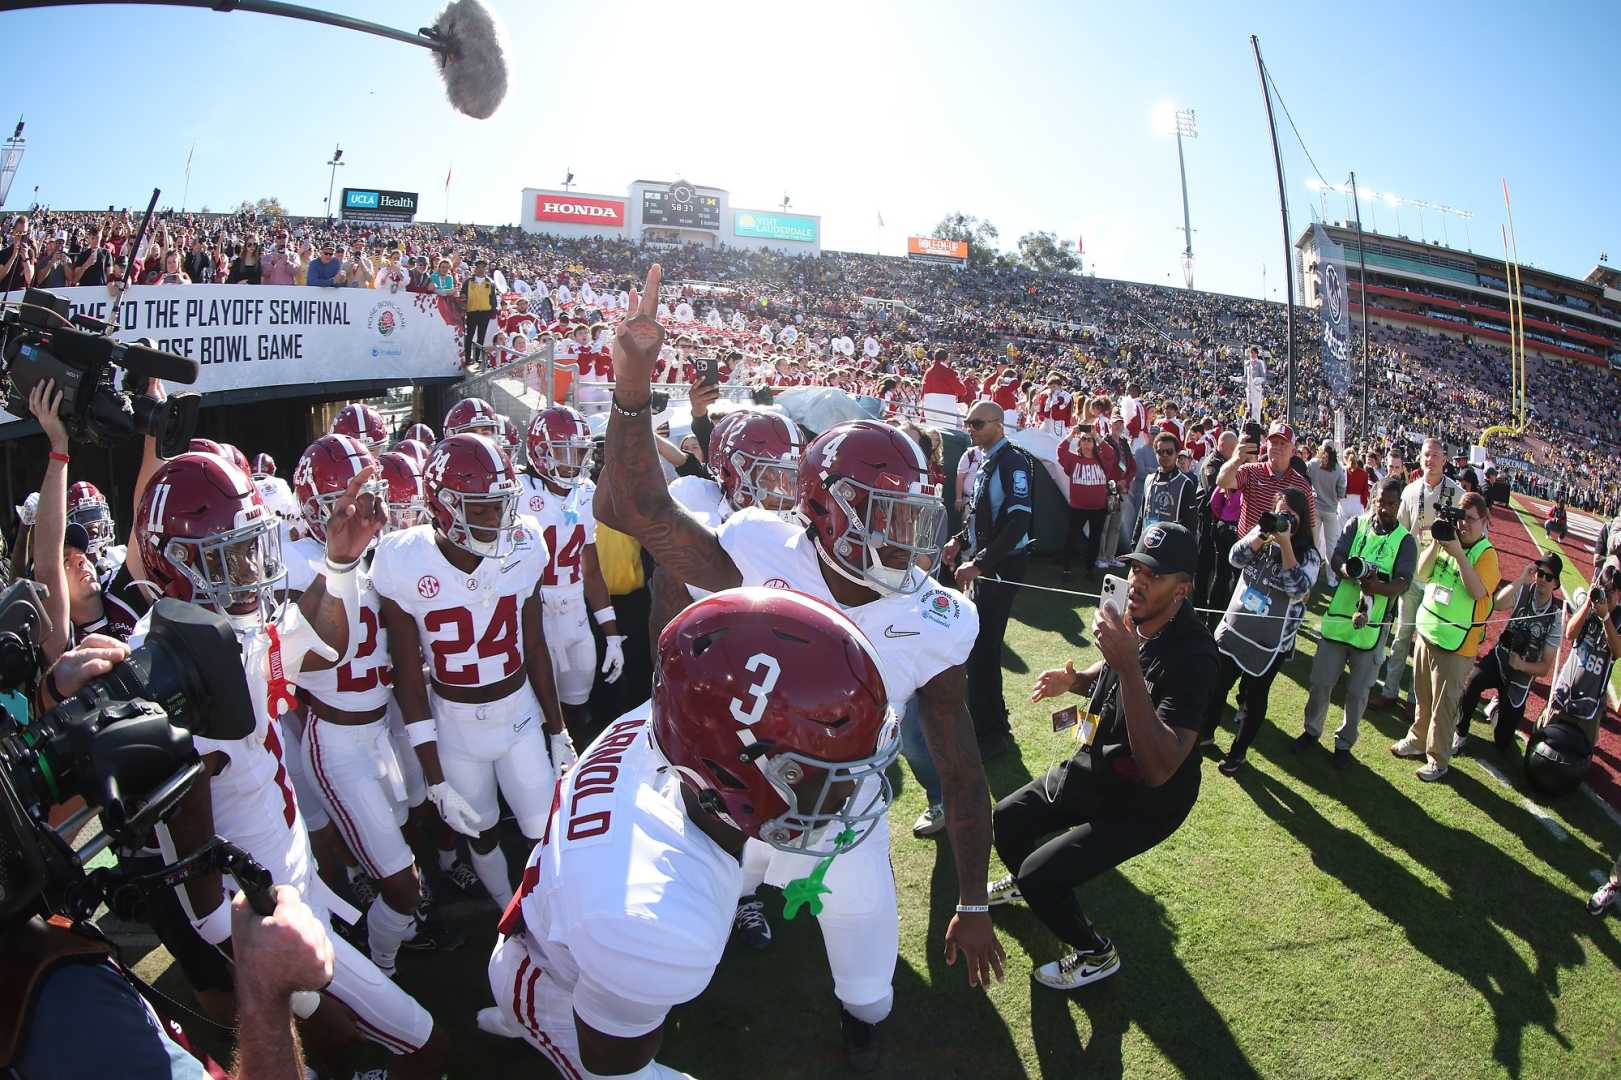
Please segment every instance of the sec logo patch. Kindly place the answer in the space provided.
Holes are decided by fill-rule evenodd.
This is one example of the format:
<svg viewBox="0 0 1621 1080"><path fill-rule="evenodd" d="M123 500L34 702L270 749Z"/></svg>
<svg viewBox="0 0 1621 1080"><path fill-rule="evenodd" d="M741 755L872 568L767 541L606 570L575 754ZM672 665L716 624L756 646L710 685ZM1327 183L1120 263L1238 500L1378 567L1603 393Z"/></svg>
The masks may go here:
<svg viewBox="0 0 1621 1080"><path fill-rule="evenodd" d="M478 583L477 579L473 577L468 577L465 582L466 588L471 591L476 591L478 587Z"/></svg>
<svg viewBox="0 0 1621 1080"><path fill-rule="evenodd" d="M774 577L767 580L763 583L763 587L782 589L791 589L790 583L784 579L779 577Z"/></svg>
<svg viewBox="0 0 1621 1080"><path fill-rule="evenodd" d="M529 507L533 512L537 512L543 509L544 505L544 500L542 496L534 495L529 502Z"/></svg>
<svg viewBox="0 0 1621 1080"><path fill-rule="evenodd" d="M440 590L440 584L437 578L432 575L425 575L418 579L417 590L421 597L430 599L436 596Z"/></svg>

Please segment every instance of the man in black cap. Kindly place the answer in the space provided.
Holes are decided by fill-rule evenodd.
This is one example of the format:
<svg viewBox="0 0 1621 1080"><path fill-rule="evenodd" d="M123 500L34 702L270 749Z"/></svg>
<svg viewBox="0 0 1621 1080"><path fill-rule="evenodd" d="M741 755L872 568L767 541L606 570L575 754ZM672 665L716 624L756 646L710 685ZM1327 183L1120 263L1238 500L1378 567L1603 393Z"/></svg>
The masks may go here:
<svg viewBox="0 0 1621 1080"><path fill-rule="evenodd" d="M1086 705L1054 714L1055 728L1066 722L1075 725L1076 753L997 803L993 819L994 845L1011 874L989 885L990 906L1023 900L1046 926L1074 951L1037 969L1035 978L1047 987L1069 991L1113 974L1121 965L1115 946L1095 930L1077 902L1076 887L1164 841L1183 823L1197 798L1201 767L1194 749L1217 675L1217 649L1190 602L1197 565L1197 546L1191 533L1178 523L1159 523L1144 529L1136 550L1124 558L1132 564L1123 612L1111 604L1099 607L1092 629L1104 659L1081 672L1071 663L1041 675L1031 696L1033 702L1070 693L1087 697Z"/></svg>

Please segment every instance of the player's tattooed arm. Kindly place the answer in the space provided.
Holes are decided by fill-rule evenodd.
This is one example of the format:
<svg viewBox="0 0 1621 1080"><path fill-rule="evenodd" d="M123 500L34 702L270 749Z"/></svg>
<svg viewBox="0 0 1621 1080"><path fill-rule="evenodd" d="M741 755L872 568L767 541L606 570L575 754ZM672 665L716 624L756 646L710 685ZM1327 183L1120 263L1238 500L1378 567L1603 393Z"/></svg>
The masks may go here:
<svg viewBox="0 0 1621 1080"><path fill-rule="evenodd" d="M921 687L924 735L940 776L945 816L956 865L960 905L985 905L992 834L989 789L966 702L966 671L960 664L943 670ZM945 944L946 962L954 964L959 951L965 955L970 985L989 985L992 976L1001 981L1005 954L986 913L955 913L948 927Z"/></svg>
<svg viewBox="0 0 1621 1080"><path fill-rule="evenodd" d="M541 707L546 730L550 734L557 734L565 730L562 713L556 689L550 653L544 635L541 598L537 584L537 591L525 600L521 612L524 662L531 687Z"/></svg>
<svg viewBox="0 0 1621 1080"><path fill-rule="evenodd" d="M631 306L638 314L619 323L611 345L615 368L615 409L610 412L605 445L605 460L593 505L599 521L636 538L656 560L684 580L714 592L741 584L739 571L712 531L684 511L671 497L662 471L649 410L651 373L659 355L665 333L656 320L661 269L656 263L648 272L643 293L631 295ZM641 414L624 416L621 410Z"/></svg>
<svg viewBox="0 0 1621 1080"><path fill-rule="evenodd" d="M682 581L673 574L661 563L655 569L649 584L651 596L651 612L649 622L649 640L656 644L662 631L676 615L692 602L692 596Z"/></svg>
<svg viewBox="0 0 1621 1080"><path fill-rule="evenodd" d="M969 712L965 704L966 672L959 664L941 671L919 689L923 699L923 728L928 746L939 772L950 840L955 854L962 903L984 904L991 845L991 823L989 790Z"/></svg>

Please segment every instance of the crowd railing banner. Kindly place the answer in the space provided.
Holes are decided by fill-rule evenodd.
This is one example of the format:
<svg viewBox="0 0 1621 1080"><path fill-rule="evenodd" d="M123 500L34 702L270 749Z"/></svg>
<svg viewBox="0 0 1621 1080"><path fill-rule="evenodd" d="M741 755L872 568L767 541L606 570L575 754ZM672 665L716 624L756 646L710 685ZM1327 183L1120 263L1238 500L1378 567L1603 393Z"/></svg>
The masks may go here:
<svg viewBox="0 0 1621 1080"><path fill-rule="evenodd" d="M101 286L51 290L68 301L74 313L117 322L116 340L149 339L160 349L196 359L200 367L196 384L173 387L203 394L272 387L307 387L316 393L322 384L364 381L403 383L455 375L461 370L462 317L450 297L362 288L217 285L157 285L131 287L117 301ZM0 412L0 424L19 419Z"/></svg>

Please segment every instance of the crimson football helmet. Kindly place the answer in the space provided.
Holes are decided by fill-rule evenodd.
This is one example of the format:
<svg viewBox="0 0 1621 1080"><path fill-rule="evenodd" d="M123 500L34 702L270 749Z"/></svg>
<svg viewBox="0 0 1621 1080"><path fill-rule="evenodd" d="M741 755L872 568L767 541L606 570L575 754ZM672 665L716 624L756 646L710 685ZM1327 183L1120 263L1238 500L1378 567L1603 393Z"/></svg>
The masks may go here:
<svg viewBox="0 0 1621 1080"><path fill-rule="evenodd" d="M411 425L404 434L403 438L417 440L426 448L431 448L438 439L430 427L424 423L419 422Z"/></svg>
<svg viewBox="0 0 1621 1080"><path fill-rule="evenodd" d="M843 577L887 595L909 594L921 588L940 556L939 534L946 513L939 486L928 482L928 464L916 442L899 430L876 421L858 420L834 425L805 447L798 472L798 514L810 526L821 561Z"/></svg>
<svg viewBox="0 0 1621 1080"><path fill-rule="evenodd" d="M274 458L267 453L262 452L255 455L252 461L252 478L258 480L276 476L277 467Z"/></svg>
<svg viewBox="0 0 1621 1080"><path fill-rule="evenodd" d="M495 442L482 434L460 434L447 437L435 446L424 471L426 500L435 530L454 545L477 556L503 559L514 550L518 499L522 489L509 459Z"/></svg>
<svg viewBox="0 0 1621 1080"><path fill-rule="evenodd" d="M164 462L152 476L136 509L135 541L148 579L162 595L210 607L230 617L237 626L276 622L281 612L287 576L282 562L279 527L250 478L226 459L210 453L188 452Z"/></svg>
<svg viewBox="0 0 1621 1080"><path fill-rule="evenodd" d="M652 697L651 741L703 807L746 834L782 850L819 857L847 850L872 834L893 797L885 771L899 752L898 731L887 697L876 654L859 628L841 613L815 599L793 591L757 587L718 592L686 608L660 634Z"/></svg>
<svg viewBox="0 0 1621 1080"><path fill-rule="evenodd" d="M210 453L229 460L228 454L220 443L206 438L197 437L190 440L187 452L196 453Z"/></svg>
<svg viewBox="0 0 1621 1080"><path fill-rule="evenodd" d="M464 398L453 405L446 415L444 426L445 437L468 432L495 437L500 429L495 409L486 401L479 398Z"/></svg>
<svg viewBox="0 0 1621 1080"><path fill-rule="evenodd" d="M381 415L375 408L362 402L356 402L345 406L334 419L329 433L348 436L362 443L370 454L375 455L382 452L387 440L387 430Z"/></svg>
<svg viewBox="0 0 1621 1080"><path fill-rule="evenodd" d="M743 422L751 412L755 411L752 406L743 406L717 414L714 419L708 444L705 448L706 464L714 462L720 454L724 441L734 426Z"/></svg>
<svg viewBox="0 0 1621 1080"><path fill-rule="evenodd" d="M350 480L364 470L377 464L368 449L358 440L346 435L330 434L322 437L306 449L293 473L292 486L294 501L305 523L308 533L324 544L326 540L326 525L333 507L346 491ZM373 479L362 486L362 493L381 499L385 493L374 473Z"/></svg>
<svg viewBox="0 0 1621 1080"><path fill-rule="evenodd" d="M581 414L570 406L556 405L536 412L530 421L527 437L527 455L531 467L539 477L563 488L577 487L588 476L590 459L594 445L589 427Z"/></svg>
<svg viewBox="0 0 1621 1080"><path fill-rule="evenodd" d="M407 438L397 443L392 452L401 453L416 460L419 468L425 468L431 453L430 445L415 439Z"/></svg>
<svg viewBox="0 0 1621 1080"><path fill-rule="evenodd" d="M791 419L772 411L750 409L727 415L741 415L740 419L726 426L723 435L712 438L709 465L731 506L737 511L755 505L785 517L794 514L797 497L797 478L801 447L799 428Z"/></svg>
<svg viewBox="0 0 1621 1080"><path fill-rule="evenodd" d="M66 497L66 518L68 523L77 523L85 528L89 537L90 547L86 554L95 562L115 538L115 525L108 501L92 483L81 481L68 486Z"/></svg>
<svg viewBox="0 0 1621 1080"><path fill-rule="evenodd" d="M428 521L422 469L416 458L406 453L391 451L381 455L378 459L381 481L386 490L386 502L388 513L387 531L400 531Z"/></svg>
<svg viewBox="0 0 1621 1080"><path fill-rule="evenodd" d="M245 474L251 477L252 473L252 468L244 452L234 444L228 443L219 443L227 459Z"/></svg>
<svg viewBox="0 0 1621 1080"><path fill-rule="evenodd" d="M520 468L522 459L520 455L523 449L523 440L515 424L506 415L498 415L498 442L507 453L513 464L515 469Z"/></svg>

